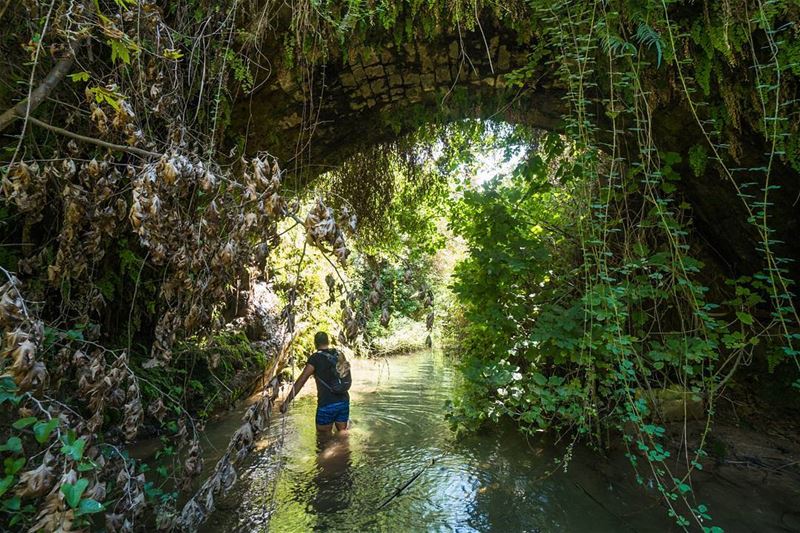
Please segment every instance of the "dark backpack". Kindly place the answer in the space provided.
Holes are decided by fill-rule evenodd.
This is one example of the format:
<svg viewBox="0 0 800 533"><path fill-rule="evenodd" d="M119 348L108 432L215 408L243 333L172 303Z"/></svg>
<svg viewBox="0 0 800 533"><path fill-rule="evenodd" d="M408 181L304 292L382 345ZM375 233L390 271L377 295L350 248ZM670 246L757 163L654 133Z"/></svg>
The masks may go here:
<svg viewBox="0 0 800 533"><path fill-rule="evenodd" d="M322 350L318 352L326 358L330 365L331 371L331 381L329 383L324 380L317 373L316 377L320 383L321 383L332 392L336 394L344 394L349 390L352 384L352 380L351 373L348 371L346 375L341 378L336 370L336 365L338 361L338 352L334 351L331 352Z"/></svg>

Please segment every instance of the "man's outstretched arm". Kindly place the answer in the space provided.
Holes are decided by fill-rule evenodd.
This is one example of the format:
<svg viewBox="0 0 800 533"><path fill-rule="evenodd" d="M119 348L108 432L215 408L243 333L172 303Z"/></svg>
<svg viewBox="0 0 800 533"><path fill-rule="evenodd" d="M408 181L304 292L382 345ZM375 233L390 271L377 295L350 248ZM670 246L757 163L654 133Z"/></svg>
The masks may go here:
<svg viewBox="0 0 800 533"><path fill-rule="evenodd" d="M281 413L285 413L290 403L303 387L308 379L314 372L314 366L307 363L302 372L293 385L292 388L280 408Z"/></svg>

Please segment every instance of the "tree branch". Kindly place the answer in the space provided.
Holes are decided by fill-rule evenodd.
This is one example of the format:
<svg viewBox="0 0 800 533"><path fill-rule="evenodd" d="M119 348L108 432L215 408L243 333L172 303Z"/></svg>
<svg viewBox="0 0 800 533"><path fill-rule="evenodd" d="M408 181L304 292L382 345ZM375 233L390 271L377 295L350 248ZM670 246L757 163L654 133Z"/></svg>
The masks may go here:
<svg viewBox="0 0 800 533"><path fill-rule="evenodd" d="M70 71L74 62L74 53L71 48L69 54L65 57L60 59L38 87L31 92L30 99L24 99L0 115L0 133L18 118L24 118L34 111L49 95L52 91L63 79Z"/></svg>
<svg viewBox="0 0 800 533"><path fill-rule="evenodd" d="M160 158L163 154L158 153L145 150L140 148L116 144L108 142L95 138L82 135L57 127L33 117L29 116L28 121L32 124L73 139L117 151L127 152L145 158Z"/></svg>
<svg viewBox="0 0 800 533"><path fill-rule="evenodd" d="M0 8L0 19L2 19L2 18L10 4L10 1L12 0L6 0L5 4L3 6L1 10Z"/></svg>

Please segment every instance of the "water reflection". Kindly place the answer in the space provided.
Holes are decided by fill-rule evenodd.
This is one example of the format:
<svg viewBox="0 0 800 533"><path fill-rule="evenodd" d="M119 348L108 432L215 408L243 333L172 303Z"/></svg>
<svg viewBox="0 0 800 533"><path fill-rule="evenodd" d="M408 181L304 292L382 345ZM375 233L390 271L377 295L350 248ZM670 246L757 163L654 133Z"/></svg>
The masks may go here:
<svg viewBox="0 0 800 533"><path fill-rule="evenodd" d="M317 433L316 471L311 481L314 494L310 500L312 512L318 516L345 510L350 506L350 497L353 481L351 474L351 452L349 435L347 431L331 433Z"/></svg>
<svg viewBox="0 0 800 533"><path fill-rule="evenodd" d="M263 531L276 533L317 531L396 532L492 532L679 532L667 515L657 491L636 486L625 457L602 459L594 452L575 446L568 468L555 467L555 460L564 456L564 446L556 446L545 438L528 441L512 427L483 434L455 437L448 427L442 406L452 393L455 374L452 366L439 354L420 353L380 362L354 361L354 382L351 398L352 427L347 433L318 438L314 423L315 398L312 386L305 389L283 423L270 428L267 440L286 442L278 451L270 446L255 454L252 463L243 470L226 509L213 514L203 530L213 533ZM742 527L728 531L771 531L755 525L759 517L730 513ZM419 471L420 475L383 509L379 506ZM708 503L713 505L735 496L725 493Z"/></svg>

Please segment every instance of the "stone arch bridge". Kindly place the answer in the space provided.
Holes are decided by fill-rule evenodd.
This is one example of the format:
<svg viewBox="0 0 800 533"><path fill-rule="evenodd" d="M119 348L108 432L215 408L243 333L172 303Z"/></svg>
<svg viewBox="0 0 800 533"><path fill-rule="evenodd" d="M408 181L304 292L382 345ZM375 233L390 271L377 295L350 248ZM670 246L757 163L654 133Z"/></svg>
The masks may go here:
<svg viewBox="0 0 800 533"><path fill-rule="evenodd" d="M468 118L489 118L554 131L564 131L562 117L569 112L565 89L558 83L554 65L545 63L534 71L522 89L508 83L508 75L526 65L532 45L496 21L470 31L445 30L433 38L398 45L387 35L376 35L350 47L349 58L335 52L327 62L307 71L277 63L257 81L254 93L240 97L233 110L233 130L244 139L247 154L265 150L282 159L285 168L294 168L312 176L330 169L367 146L390 141L418 127L427 115L441 121ZM694 209L696 229L709 246L709 256L729 275L753 274L764 262L757 249L760 242L732 185L710 163L705 174L696 178L688 167L688 151L694 144L706 142L682 94L676 90L675 73L666 68L657 70L658 79L649 81L658 93L653 110L653 136L659 148L683 155L681 190ZM800 241L794 238L800 231L800 204L794 205L800 192L800 181L788 167L777 164L771 182L782 187L782 195L776 195L772 213L777 225L775 238L784 242L778 253L786 257L800 258ZM758 132L746 130L738 133L742 143L738 164L742 167L758 167L767 148ZM790 277L800 281L798 265L793 265ZM761 180L742 174L738 178L743 182ZM596 109L595 116L604 117L604 109ZM607 124L600 123L599 128L611 130ZM602 101L601 83L596 89Z"/></svg>

